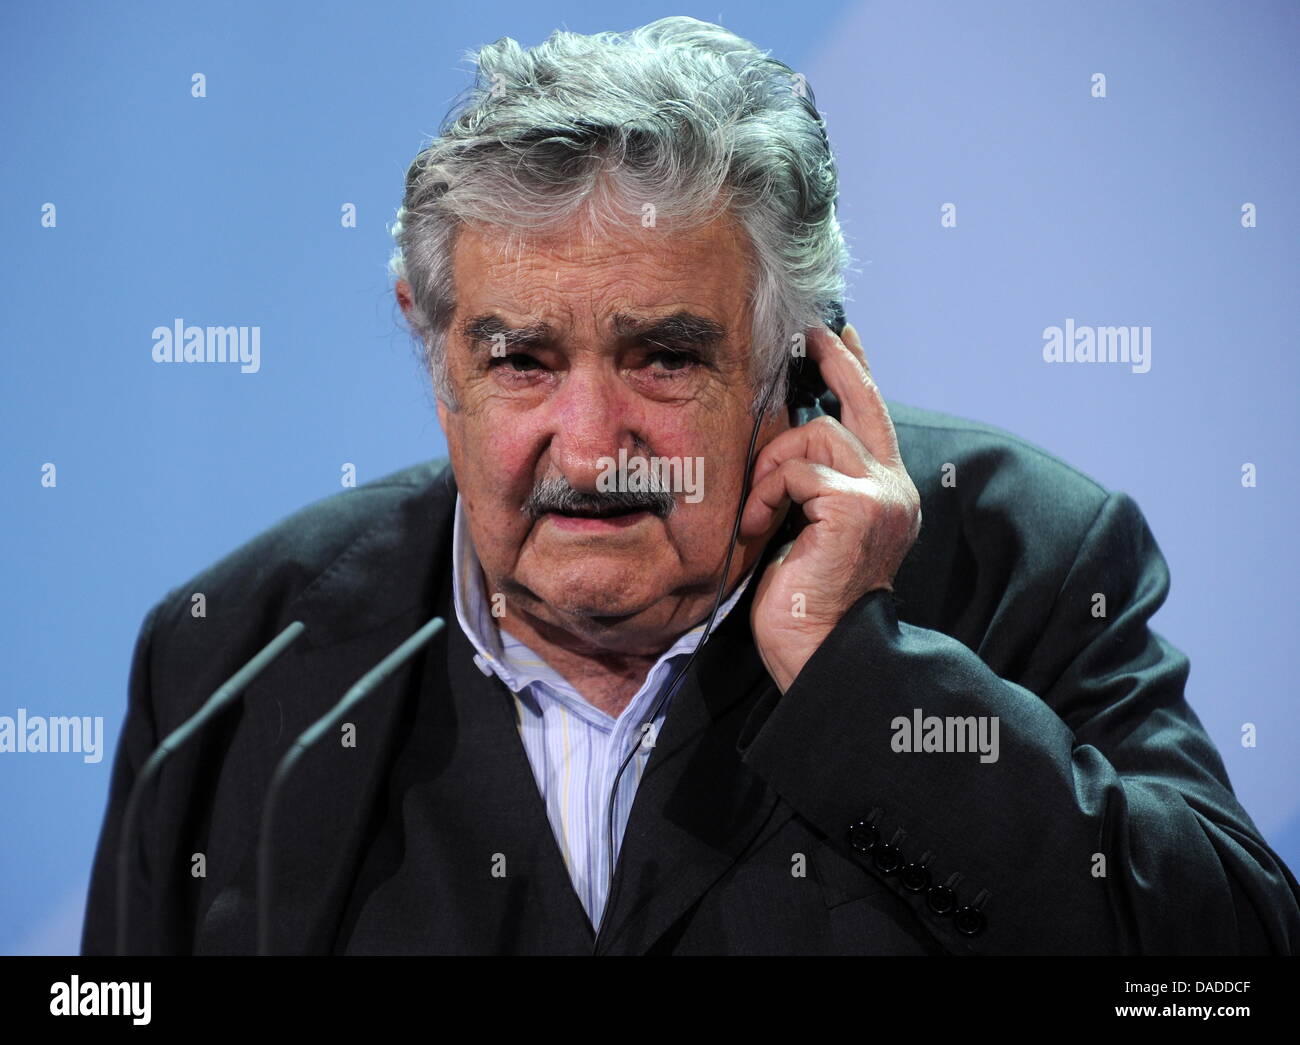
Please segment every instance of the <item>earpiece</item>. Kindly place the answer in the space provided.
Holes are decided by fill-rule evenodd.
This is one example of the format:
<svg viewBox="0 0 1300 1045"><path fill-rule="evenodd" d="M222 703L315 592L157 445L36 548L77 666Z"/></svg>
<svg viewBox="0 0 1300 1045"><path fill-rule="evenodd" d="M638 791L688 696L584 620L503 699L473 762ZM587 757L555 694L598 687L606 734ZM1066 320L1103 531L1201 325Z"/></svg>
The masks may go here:
<svg viewBox="0 0 1300 1045"><path fill-rule="evenodd" d="M839 402L827 387L814 360L809 357L791 360L787 401L790 412L790 422L793 428L805 424L819 416L827 415L839 418ZM843 305L837 301L829 304L826 317L826 325L838 336L843 332L846 321Z"/></svg>
<svg viewBox="0 0 1300 1045"><path fill-rule="evenodd" d="M828 310L827 324L830 328L837 336L841 335L846 324L846 317L844 308L841 302L836 301L830 303Z"/></svg>

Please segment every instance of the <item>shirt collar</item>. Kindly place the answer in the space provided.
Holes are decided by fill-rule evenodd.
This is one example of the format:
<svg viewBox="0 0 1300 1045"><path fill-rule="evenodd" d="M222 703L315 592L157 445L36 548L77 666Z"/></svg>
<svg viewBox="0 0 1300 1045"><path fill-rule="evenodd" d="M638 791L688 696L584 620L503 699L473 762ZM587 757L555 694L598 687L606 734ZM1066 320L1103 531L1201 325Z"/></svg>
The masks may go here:
<svg viewBox="0 0 1300 1045"><path fill-rule="evenodd" d="M468 521L461 499L457 494L453 533L453 601L458 622L476 650L475 662L485 674L496 674L512 692L520 692L536 681L577 694L564 679L523 643L500 631L493 617L484 587L481 565L470 535ZM690 653L702 639L705 625L703 621L679 636L661 656L646 676L647 686L659 677L664 663L674 658ZM754 572L752 568L718 609L713 628L715 632L753 579Z"/></svg>

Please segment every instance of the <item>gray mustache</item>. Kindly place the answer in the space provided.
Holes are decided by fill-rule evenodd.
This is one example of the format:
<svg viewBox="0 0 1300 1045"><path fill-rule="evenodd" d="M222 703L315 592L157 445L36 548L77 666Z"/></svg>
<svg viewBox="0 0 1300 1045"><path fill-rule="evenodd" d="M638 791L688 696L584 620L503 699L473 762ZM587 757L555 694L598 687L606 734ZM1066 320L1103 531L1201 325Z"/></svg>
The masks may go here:
<svg viewBox="0 0 1300 1045"><path fill-rule="evenodd" d="M665 490L591 492L575 490L563 476L555 476L538 481L520 510L534 520L549 512L572 513L597 513L649 511L661 518L666 518L676 509L676 500L672 493Z"/></svg>

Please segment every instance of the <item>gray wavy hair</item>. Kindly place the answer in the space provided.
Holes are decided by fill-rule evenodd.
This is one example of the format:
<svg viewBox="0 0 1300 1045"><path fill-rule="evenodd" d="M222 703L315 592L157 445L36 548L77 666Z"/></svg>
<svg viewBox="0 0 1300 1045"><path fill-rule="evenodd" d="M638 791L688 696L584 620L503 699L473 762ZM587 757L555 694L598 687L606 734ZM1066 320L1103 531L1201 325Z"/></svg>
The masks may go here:
<svg viewBox="0 0 1300 1045"><path fill-rule="evenodd" d="M822 118L804 78L751 43L717 25L678 15L623 33L577 34L558 30L532 50L507 37L468 55L478 66L474 83L443 120L439 132L408 168L403 202L391 231L397 245L388 268L411 285L410 321L438 396L453 410L457 405L445 371L446 334L455 306L451 259L457 230L464 222L498 226L509 236L560 229L583 213L598 229L640 220L647 204L659 219L693 225L727 212L746 232L753 260L750 289L752 369L757 381L755 412L772 382L771 410L785 401L788 350L799 331L827 320L831 303L843 300L848 252L835 212L839 180Z"/></svg>

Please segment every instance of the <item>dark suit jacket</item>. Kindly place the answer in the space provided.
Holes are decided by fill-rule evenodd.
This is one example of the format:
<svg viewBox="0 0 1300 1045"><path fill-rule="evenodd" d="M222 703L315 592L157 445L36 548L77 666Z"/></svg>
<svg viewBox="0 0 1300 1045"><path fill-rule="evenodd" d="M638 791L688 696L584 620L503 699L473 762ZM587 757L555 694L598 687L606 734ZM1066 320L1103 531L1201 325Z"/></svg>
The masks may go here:
<svg viewBox="0 0 1300 1045"><path fill-rule="evenodd" d="M171 758L145 811L131 886L133 952L255 953L255 845L262 801L273 767L292 740L364 673L436 613L449 628L354 713L356 748L327 740L307 753L282 795L276 843L276 950L281 953L746 953L963 954L1295 952L1300 941L1300 889L1233 795L1220 758L1183 695L1189 660L1147 626L1168 591L1168 568L1137 506L1027 443L991 427L891 403L905 464L923 499L923 529L889 592L870 592L852 608L783 697L767 677L751 639L748 596L723 622L677 693L636 796L603 924L594 932L572 887L520 740L508 691L476 668L451 604L452 472L428 462L305 508L168 595L147 616L136 647L127 712L91 885L82 952L113 953L116 842L127 789L151 749L289 621L302 619L308 630L201 739ZM997 716L1001 757L986 764L974 753L896 753L890 721L920 708L927 716ZM963 917L934 911L949 887ZM207 618L191 617L191 593L206 594ZM505 857L505 877L492 875L495 853ZM1105 594L1105 617L1094 616L1095 593ZM925 864L904 877L892 865ZM207 874L191 873L202 852Z"/></svg>

